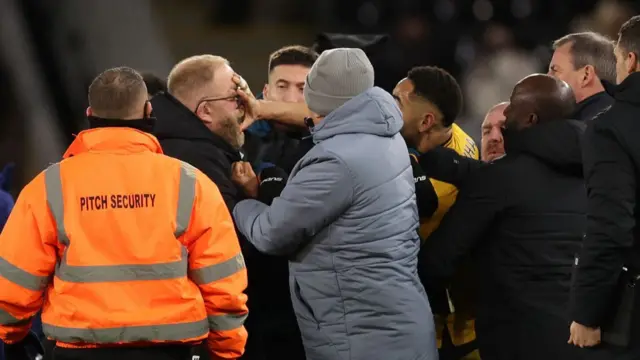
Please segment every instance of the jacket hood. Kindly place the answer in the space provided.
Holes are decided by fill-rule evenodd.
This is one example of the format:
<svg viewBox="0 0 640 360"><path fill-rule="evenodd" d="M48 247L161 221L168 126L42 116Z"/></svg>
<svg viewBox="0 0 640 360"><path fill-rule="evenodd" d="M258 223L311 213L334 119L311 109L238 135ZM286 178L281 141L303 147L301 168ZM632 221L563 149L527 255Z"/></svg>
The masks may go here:
<svg viewBox="0 0 640 360"><path fill-rule="evenodd" d="M540 160L558 171L572 175L578 176L582 176L583 172L582 163L582 150L581 143L586 124L576 120L558 120L539 124L523 130L505 130L504 135L505 149L508 156L519 153L523 154L527 154Z"/></svg>
<svg viewBox="0 0 640 360"><path fill-rule="evenodd" d="M402 116L401 112L392 96L384 90L377 87L370 89L350 100L329 114L317 125L311 129L314 141L317 143L337 135L344 134L369 134L387 137L391 137L397 134L403 126Z"/></svg>
<svg viewBox="0 0 640 360"><path fill-rule="evenodd" d="M227 152L236 154L239 152L223 139L209 130L197 116L170 94L163 93L152 97L151 102L153 109L153 114L156 119L153 133L159 140L172 139L180 139L194 141L206 141Z"/></svg>

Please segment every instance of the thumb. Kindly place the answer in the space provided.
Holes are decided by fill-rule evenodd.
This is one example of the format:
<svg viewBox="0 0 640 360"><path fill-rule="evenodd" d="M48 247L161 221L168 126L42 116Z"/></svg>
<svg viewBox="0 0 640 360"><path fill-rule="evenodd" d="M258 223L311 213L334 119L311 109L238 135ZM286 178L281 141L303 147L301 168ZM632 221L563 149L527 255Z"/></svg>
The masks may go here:
<svg viewBox="0 0 640 360"><path fill-rule="evenodd" d="M249 93L242 89L238 89L236 90L237 94L243 102L247 103L253 100L252 96Z"/></svg>
<svg viewBox="0 0 640 360"><path fill-rule="evenodd" d="M253 170L251 164L248 162L244 162L243 165L244 165L243 168L244 172L250 175Z"/></svg>
<svg viewBox="0 0 640 360"><path fill-rule="evenodd" d="M242 167L240 162L236 162L232 164L232 173L236 175L241 175L242 173Z"/></svg>

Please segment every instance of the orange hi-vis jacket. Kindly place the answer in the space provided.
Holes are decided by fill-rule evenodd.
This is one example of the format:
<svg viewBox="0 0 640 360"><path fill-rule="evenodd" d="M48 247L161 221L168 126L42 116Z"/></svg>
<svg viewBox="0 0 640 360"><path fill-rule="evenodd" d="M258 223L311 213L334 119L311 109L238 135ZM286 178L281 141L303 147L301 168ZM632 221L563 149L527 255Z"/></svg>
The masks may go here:
<svg viewBox="0 0 640 360"><path fill-rule="evenodd" d="M28 333L31 318L41 307L44 333L63 347L92 347L157 343L194 344L206 340L214 358L238 358L244 351L247 335L243 324L248 313L244 291L247 285L246 269L230 214L216 185L191 165L163 155L157 139L151 135L131 128L110 127L83 131L76 138L60 163L53 164L29 183L22 191L0 237L0 339L10 344L21 340Z"/></svg>

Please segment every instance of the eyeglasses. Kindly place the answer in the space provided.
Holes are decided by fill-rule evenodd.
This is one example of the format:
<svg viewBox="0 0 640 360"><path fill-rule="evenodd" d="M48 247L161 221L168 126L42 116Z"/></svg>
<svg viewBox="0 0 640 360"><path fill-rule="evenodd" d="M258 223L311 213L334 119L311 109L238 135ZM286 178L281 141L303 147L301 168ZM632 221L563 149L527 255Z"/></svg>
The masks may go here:
<svg viewBox="0 0 640 360"><path fill-rule="evenodd" d="M235 101L236 105L236 108L240 108L242 104L242 102L241 98L237 95L233 95L231 96L224 97L218 98L205 98L199 101L196 107L194 112L197 113L198 109L199 109L200 105L206 102L217 101Z"/></svg>

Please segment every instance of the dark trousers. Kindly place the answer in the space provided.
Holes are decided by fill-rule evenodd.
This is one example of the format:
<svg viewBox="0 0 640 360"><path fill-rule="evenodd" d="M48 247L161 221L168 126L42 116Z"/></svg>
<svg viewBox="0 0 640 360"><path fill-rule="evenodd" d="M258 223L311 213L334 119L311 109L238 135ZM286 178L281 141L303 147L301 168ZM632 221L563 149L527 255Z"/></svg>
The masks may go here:
<svg viewBox="0 0 640 360"><path fill-rule="evenodd" d="M56 347L53 350L53 360L153 360L209 360L210 358L205 345L194 346L180 345L162 345L158 346L136 347L103 348L87 349L75 349Z"/></svg>
<svg viewBox="0 0 640 360"><path fill-rule="evenodd" d="M634 310L635 316L632 326L632 330L629 347L624 348L605 344L601 344L593 348L586 350L588 354L585 360L640 360L640 310Z"/></svg>
<svg viewBox="0 0 640 360"><path fill-rule="evenodd" d="M525 313L517 313L511 312L505 313L495 312L492 317L479 317L476 321L476 331L478 344L482 360L553 360L557 359L568 360L581 360L586 359L586 349L582 349L567 343L570 334L568 322L560 317L540 311L531 310Z"/></svg>
<svg viewBox="0 0 640 360"><path fill-rule="evenodd" d="M243 360L306 360L305 354L298 325L294 317L284 316L279 318L269 317L255 317L252 319L250 315L245 324L249 335L246 346L245 353L241 358Z"/></svg>
<svg viewBox="0 0 640 360"><path fill-rule="evenodd" d="M628 348L621 348L602 344L594 348L585 350L587 354L584 360L640 360L640 339L638 339L636 344Z"/></svg>

